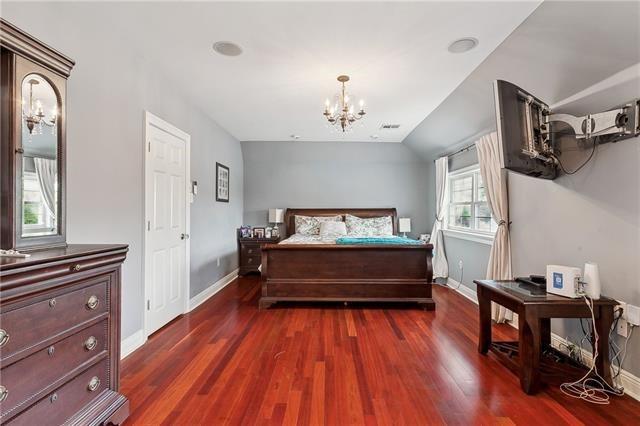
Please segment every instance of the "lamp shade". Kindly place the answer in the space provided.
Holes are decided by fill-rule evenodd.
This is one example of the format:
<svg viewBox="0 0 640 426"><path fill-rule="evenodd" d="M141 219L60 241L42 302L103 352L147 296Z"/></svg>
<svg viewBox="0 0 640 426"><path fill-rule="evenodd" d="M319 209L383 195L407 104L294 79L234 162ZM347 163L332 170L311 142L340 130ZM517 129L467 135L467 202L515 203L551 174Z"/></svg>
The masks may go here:
<svg viewBox="0 0 640 426"><path fill-rule="evenodd" d="M274 223L276 224L283 223L284 214L284 210L282 209L275 208L273 209L269 209L269 223Z"/></svg>
<svg viewBox="0 0 640 426"><path fill-rule="evenodd" d="M409 218L399 218L399 232L410 232L411 230L411 219Z"/></svg>

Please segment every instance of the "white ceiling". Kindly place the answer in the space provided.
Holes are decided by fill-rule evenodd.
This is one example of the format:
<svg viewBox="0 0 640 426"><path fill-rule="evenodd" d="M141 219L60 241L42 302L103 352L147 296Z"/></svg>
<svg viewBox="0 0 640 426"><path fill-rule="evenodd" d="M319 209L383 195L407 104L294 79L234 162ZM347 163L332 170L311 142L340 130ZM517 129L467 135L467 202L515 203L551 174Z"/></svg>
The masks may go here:
<svg viewBox="0 0 640 426"><path fill-rule="evenodd" d="M292 134L300 135L300 141L370 141L370 135L379 134L379 141L400 142L431 112L537 7L539 2L525 2L329 3L325 2L265 3L111 3L100 11L101 19L109 20L124 39L151 61L185 93L223 127L241 141L263 140L276 141L289 139ZM358 97L365 98L368 114L355 131L346 135L327 128L322 112L324 101L338 90L336 78L340 74L349 74L352 80L348 87ZM446 50L451 41L466 36L476 37L481 42L476 49L464 54L451 54ZM242 46L244 53L238 57L224 57L212 52L212 43L220 40L230 40ZM381 123L399 123L399 130L379 130Z"/></svg>

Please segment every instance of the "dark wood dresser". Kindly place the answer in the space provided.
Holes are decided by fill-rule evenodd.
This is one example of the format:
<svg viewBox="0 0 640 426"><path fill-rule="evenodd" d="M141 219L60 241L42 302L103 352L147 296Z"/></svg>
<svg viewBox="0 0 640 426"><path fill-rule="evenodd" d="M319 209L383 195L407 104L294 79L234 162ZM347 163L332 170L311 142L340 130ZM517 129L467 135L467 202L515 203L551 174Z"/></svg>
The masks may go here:
<svg viewBox="0 0 640 426"><path fill-rule="evenodd" d="M273 244L279 242L279 237L271 238L246 238L238 237L239 269L239 275L245 275L251 272L259 272L259 268L261 263L261 245L269 243Z"/></svg>
<svg viewBox="0 0 640 426"><path fill-rule="evenodd" d="M129 409L128 400L119 393L120 323L120 269L128 250L127 245L70 245L63 247L32 252L29 258L0 258L0 424L24 425L85 424L120 424L127 418Z"/></svg>

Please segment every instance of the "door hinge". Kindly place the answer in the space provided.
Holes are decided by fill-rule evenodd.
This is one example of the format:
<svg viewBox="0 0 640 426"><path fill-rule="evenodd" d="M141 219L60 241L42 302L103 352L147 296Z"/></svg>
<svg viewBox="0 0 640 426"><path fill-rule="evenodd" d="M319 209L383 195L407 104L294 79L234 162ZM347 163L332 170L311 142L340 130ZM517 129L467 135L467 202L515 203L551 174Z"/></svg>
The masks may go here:
<svg viewBox="0 0 640 426"><path fill-rule="evenodd" d="M150 221L147 221L147 230L150 231Z"/></svg>
<svg viewBox="0 0 640 426"><path fill-rule="evenodd" d="M148 145L148 152L151 152L151 143L149 140Z"/></svg>
<svg viewBox="0 0 640 426"><path fill-rule="evenodd" d="M150 310L150 300L147 300L147 310Z"/></svg>

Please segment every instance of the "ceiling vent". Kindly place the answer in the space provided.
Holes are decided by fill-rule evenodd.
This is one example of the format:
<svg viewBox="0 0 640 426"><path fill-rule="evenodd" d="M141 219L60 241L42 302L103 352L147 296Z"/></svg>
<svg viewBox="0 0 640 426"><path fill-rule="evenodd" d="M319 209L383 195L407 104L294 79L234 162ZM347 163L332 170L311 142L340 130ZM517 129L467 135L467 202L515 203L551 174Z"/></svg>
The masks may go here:
<svg viewBox="0 0 640 426"><path fill-rule="evenodd" d="M380 126L380 129L398 129L400 126L400 124L393 124L385 123Z"/></svg>

